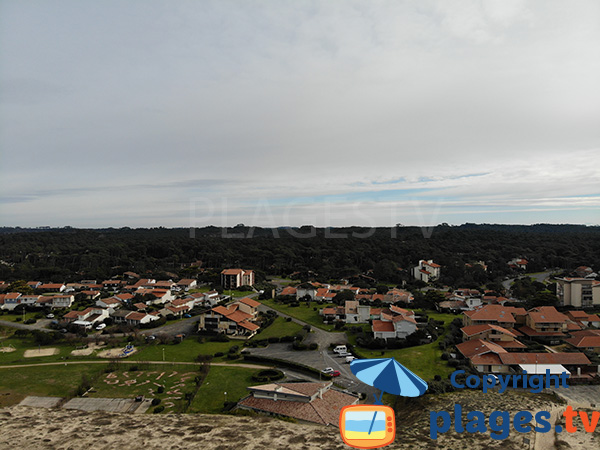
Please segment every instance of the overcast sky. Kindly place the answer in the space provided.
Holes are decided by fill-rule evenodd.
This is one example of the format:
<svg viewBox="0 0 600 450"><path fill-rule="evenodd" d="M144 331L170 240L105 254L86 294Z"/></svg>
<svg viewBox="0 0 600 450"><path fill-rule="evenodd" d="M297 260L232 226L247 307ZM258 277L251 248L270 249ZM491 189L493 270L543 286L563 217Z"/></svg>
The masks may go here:
<svg viewBox="0 0 600 450"><path fill-rule="evenodd" d="M0 0L0 225L88 227L222 225L377 225L481 222L506 223L600 223L600 1L376 1L205 1L70 1Z"/></svg>

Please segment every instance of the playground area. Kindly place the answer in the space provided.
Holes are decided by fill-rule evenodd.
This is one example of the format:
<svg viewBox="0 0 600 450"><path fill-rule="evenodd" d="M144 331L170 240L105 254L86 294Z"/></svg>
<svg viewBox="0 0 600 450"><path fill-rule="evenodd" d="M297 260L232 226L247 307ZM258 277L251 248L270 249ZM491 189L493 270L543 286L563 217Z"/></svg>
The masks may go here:
<svg viewBox="0 0 600 450"><path fill-rule="evenodd" d="M114 359L115 358L125 358L137 352L137 349L132 345L128 345L124 348L104 350L98 353L98 356L102 358Z"/></svg>
<svg viewBox="0 0 600 450"><path fill-rule="evenodd" d="M22 355L26 358L38 357L51 356L55 355L59 353L59 349L57 348L41 348L37 349L33 349L25 350L24 355Z"/></svg>
<svg viewBox="0 0 600 450"><path fill-rule="evenodd" d="M96 344L92 343L90 344L84 348L78 348L72 351L71 354L73 356L88 356L95 352L95 351L100 349L104 347L105 345L104 343L100 343Z"/></svg>

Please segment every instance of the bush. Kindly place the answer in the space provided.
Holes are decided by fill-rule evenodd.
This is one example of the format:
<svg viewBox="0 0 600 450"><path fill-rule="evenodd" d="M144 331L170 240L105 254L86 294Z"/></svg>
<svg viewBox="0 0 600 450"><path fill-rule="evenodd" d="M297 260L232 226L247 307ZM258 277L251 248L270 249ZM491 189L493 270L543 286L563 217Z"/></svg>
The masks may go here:
<svg viewBox="0 0 600 450"><path fill-rule="evenodd" d="M232 346L229 350L230 355L231 354L236 353L239 351L239 346L237 345Z"/></svg>
<svg viewBox="0 0 600 450"><path fill-rule="evenodd" d="M137 371L138 370L138 366L137 365L134 365L130 366L128 370L131 372Z"/></svg>
<svg viewBox="0 0 600 450"><path fill-rule="evenodd" d="M15 318L15 322L19 322L22 321L22 317L19 316Z"/></svg>
<svg viewBox="0 0 600 450"><path fill-rule="evenodd" d="M222 352L216 352L214 355L215 359L216 358L224 356L224 353Z"/></svg>
<svg viewBox="0 0 600 450"><path fill-rule="evenodd" d="M34 324L36 323L36 319L30 318L23 322L25 324Z"/></svg>
<svg viewBox="0 0 600 450"><path fill-rule="evenodd" d="M160 405L160 406L155 407L152 412L155 414L160 413L165 410L164 406Z"/></svg>
<svg viewBox="0 0 600 450"><path fill-rule="evenodd" d="M160 404L161 403L161 399L159 398L154 398L151 403L153 405L151 406L156 406Z"/></svg>
<svg viewBox="0 0 600 450"><path fill-rule="evenodd" d="M295 339L295 337L293 336L284 336L280 338L280 342L293 342Z"/></svg>
<svg viewBox="0 0 600 450"><path fill-rule="evenodd" d="M215 342L228 342L229 340L229 339L225 334L221 333L218 334L209 338L210 341Z"/></svg>
<svg viewBox="0 0 600 450"><path fill-rule="evenodd" d="M228 354L227 355L227 359L232 360L238 359L242 356L237 353L230 353Z"/></svg>
<svg viewBox="0 0 600 450"><path fill-rule="evenodd" d="M268 340L269 343L278 343L280 342L280 338L276 336L272 336L274 337L269 337Z"/></svg>
<svg viewBox="0 0 600 450"><path fill-rule="evenodd" d="M317 350L318 348L318 344L313 342L314 343L309 344L308 347L309 350Z"/></svg>
<svg viewBox="0 0 600 450"><path fill-rule="evenodd" d="M292 318L291 317L287 317L284 319L288 322L291 322L292 320Z"/></svg>
<svg viewBox="0 0 600 450"><path fill-rule="evenodd" d="M157 389L157 393L159 393L159 394L164 392L165 391L165 387L163 386L159 386Z"/></svg>
<svg viewBox="0 0 600 450"><path fill-rule="evenodd" d="M258 382L266 382L275 381L284 378L285 374L281 371L276 369L265 369L261 370L252 376L252 380Z"/></svg>

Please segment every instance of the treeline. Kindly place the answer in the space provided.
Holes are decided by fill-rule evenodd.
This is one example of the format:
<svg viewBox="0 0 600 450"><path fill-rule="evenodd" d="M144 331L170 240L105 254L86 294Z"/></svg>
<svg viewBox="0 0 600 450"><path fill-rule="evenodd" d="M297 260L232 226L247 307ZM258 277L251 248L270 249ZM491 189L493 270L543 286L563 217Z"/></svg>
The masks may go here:
<svg viewBox="0 0 600 450"><path fill-rule="evenodd" d="M408 276L408 270L421 259L432 259L443 266L441 283L453 285L464 283L478 285L513 273L506 262L516 257L525 257L529 262L528 271L534 272L553 267L572 269L582 264L600 269L600 227L547 224L528 226L486 225L465 224L461 226L442 225L429 229L406 227L369 229L357 227L326 229L317 229L312 227L271 229L240 226L226 229L209 227L191 230L186 228L114 229L81 229L67 228L46 230L3 228L0 233L0 279L8 281L19 279L65 281L75 281L83 278L104 279L129 271L161 277L193 275L196 270L188 267L190 262L202 261L202 267L215 268L204 274L215 282L221 267L240 267L256 269L260 278L267 274L285 275L294 273L301 278L340 279L373 270L372 274L378 281L400 282ZM484 261L488 267L487 272L477 265L467 266L477 261Z"/></svg>

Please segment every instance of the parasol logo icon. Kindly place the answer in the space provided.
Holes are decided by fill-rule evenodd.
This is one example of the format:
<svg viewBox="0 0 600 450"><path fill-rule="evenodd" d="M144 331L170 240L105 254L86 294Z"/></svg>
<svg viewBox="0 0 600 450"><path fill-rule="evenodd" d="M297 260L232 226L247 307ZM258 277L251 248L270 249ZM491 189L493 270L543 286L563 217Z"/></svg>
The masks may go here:
<svg viewBox="0 0 600 450"><path fill-rule="evenodd" d="M428 387L426 382L392 358L382 358L380 359L364 359L352 361L350 367L353 374L361 381L380 390L380 397L375 396L375 403L371 405L348 405L341 410L339 425L341 436L345 444L355 448L370 449L383 447L394 442L396 429L394 409L384 406L381 401L384 392L395 395L410 397L417 397L424 394Z"/></svg>

